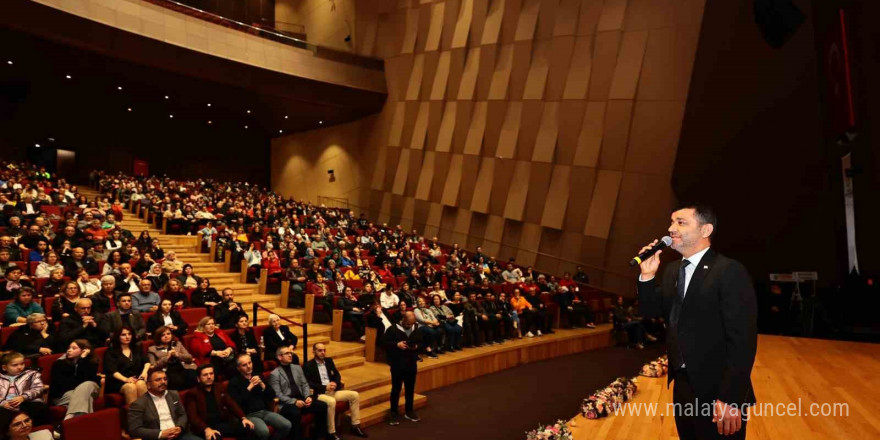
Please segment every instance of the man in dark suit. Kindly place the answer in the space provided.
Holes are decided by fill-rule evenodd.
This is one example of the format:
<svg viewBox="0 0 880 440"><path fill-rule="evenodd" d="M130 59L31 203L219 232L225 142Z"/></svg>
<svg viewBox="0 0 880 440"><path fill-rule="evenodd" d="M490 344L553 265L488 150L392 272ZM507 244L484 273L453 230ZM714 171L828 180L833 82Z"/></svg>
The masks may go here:
<svg viewBox="0 0 880 440"><path fill-rule="evenodd" d="M188 431L188 420L184 406L177 391L167 389L167 375L162 369L153 369L149 372L148 381L148 392L131 404L127 412L128 431L132 438L138 438L144 440L174 439L191 440L199 440L199 438Z"/></svg>
<svg viewBox="0 0 880 440"><path fill-rule="evenodd" d="M194 432L199 433L207 440L219 440L225 437L248 437L254 428L254 424L248 419L235 401L221 386L215 385L214 368L212 364L203 364L198 369L198 386L188 393L184 399L186 411Z"/></svg>
<svg viewBox="0 0 880 440"><path fill-rule="evenodd" d="M669 234L673 241L671 247L682 255L683 259L665 267L659 284L655 279L660 261L660 251L641 263L638 291L642 316L668 318L667 338L670 372L667 381L675 381L673 396L677 429L681 439L744 438L748 406L756 402L750 378L757 348L757 301L750 277L743 265L716 252L709 247L718 220L710 208L701 206L686 206L672 213ZM641 250L647 250L656 245L655 241Z"/></svg>
<svg viewBox="0 0 880 440"><path fill-rule="evenodd" d="M291 348L283 346L277 349L276 354L279 365L269 376L269 384L281 405L279 413L293 424L293 440L299 440L303 439L303 427L301 421L301 417L306 414L313 414L314 418L312 436L316 438L323 438L326 432L327 424L327 404L313 397L307 380L300 365L292 364L293 352Z"/></svg>
<svg viewBox="0 0 880 440"><path fill-rule="evenodd" d="M116 298L116 303L117 309L103 315L99 321L99 325L104 333L111 335L123 327L128 327L133 330L136 341L143 341L146 331L144 320L140 313L132 309L132 297L131 293L125 292L120 292Z"/></svg>
<svg viewBox="0 0 880 440"><path fill-rule="evenodd" d="M86 256L85 251L82 247L77 247L72 250L72 256L64 261L65 275L72 278L76 278L78 269L81 268L85 269L89 275L98 275L98 263L93 258Z"/></svg>
<svg viewBox="0 0 880 440"><path fill-rule="evenodd" d="M322 343L315 343L313 347L314 358L304 363L303 370L309 385L318 396L319 400L327 404L328 410L327 416L328 426L328 436L335 437L336 429L335 425L336 407L337 401L348 401L351 413L351 433L361 437L367 437L366 433L360 428L359 403L359 395L358 391L345 390L340 374L332 358L326 357L326 346Z"/></svg>
<svg viewBox="0 0 880 440"><path fill-rule="evenodd" d="M390 366L392 385L390 397L389 425L399 425L398 408L401 388L405 386L405 418L417 423L420 419L414 411L414 390L417 373L418 352L422 347L422 333L417 330L416 319L413 311L407 311L403 317L401 323L393 325L386 330L384 337L387 359Z"/></svg>

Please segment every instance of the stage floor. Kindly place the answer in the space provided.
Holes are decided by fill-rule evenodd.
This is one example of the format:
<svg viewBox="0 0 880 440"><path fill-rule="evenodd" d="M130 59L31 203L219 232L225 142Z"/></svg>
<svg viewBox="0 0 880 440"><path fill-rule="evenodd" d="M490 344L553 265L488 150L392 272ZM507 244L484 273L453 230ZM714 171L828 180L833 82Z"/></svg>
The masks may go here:
<svg viewBox="0 0 880 440"><path fill-rule="evenodd" d="M756 440L783 439L800 440L823 439L873 440L880 438L880 344L875 344L760 335L757 356L752 375L752 379L759 406L747 424L747 439ZM588 420L581 416L575 417L572 429L575 440L630 439L677 439L674 421L666 405L672 401L672 391L666 387L666 378L649 378L639 377L639 394L625 406L638 405L642 412L636 416L633 409L622 415L614 415L598 420ZM645 414L652 404L657 409L654 415Z"/></svg>

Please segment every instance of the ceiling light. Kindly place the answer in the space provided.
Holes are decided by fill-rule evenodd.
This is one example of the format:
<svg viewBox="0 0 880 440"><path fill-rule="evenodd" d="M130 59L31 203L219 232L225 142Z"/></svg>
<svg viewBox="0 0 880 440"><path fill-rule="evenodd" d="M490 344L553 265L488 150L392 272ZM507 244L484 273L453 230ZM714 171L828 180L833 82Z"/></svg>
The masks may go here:
<svg viewBox="0 0 880 440"><path fill-rule="evenodd" d="M283 130L279 130L279 134L283 133Z"/></svg>
<svg viewBox="0 0 880 440"><path fill-rule="evenodd" d="M245 125L244 128L247 129L248 129L248 125Z"/></svg>
<svg viewBox="0 0 880 440"><path fill-rule="evenodd" d="M40 144L35 144L36 149L37 148L40 148Z"/></svg>
<svg viewBox="0 0 880 440"><path fill-rule="evenodd" d="M208 102L207 107L211 107L211 103L209 103Z"/></svg>
<svg viewBox="0 0 880 440"><path fill-rule="evenodd" d="M66 75L66 79L72 79L72 76L70 75Z"/></svg>
<svg viewBox="0 0 880 440"><path fill-rule="evenodd" d="M55 140L54 138L50 137L47 139L51 142L54 142Z"/></svg>
<svg viewBox="0 0 880 440"><path fill-rule="evenodd" d="M285 114L284 119L288 119L288 116L286 115Z"/></svg>
<svg viewBox="0 0 880 440"><path fill-rule="evenodd" d="M132 108L128 107L130 108L127 108L127 111L130 112L132 111Z"/></svg>
<svg viewBox="0 0 880 440"><path fill-rule="evenodd" d="M247 114L251 114L251 110L247 110Z"/></svg>
<svg viewBox="0 0 880 440"><path fill-rule="evenodd" d="M168 95L166 95L165 94L164 99L168 100L166 99L170 99Z"/></svg>
<svg viewBox="0 0 880 440"><path fill-rule="evenodd" d="M210 125L211 123L212 125L212 121L210 119L207 123Z"/></svg>
<svg viewBox="0 0 880 440"><path fill-rule="evenodd" d="M123 87L122 86L118 86L117 88L119 91L123 90Z"/></svg>
<svg viewBox="0 0 880 440"><path fill-rule="evenodd" d="M175 115L171 114L170 113L169 118L172 118L172 120L174 116Z"/></svg>
<svg viewBox="0 0 880 440"><path fill-rule="evenodd" d="M323 123L323 121L319 121L319 125L322 125Z"/></svg>
<svg viewBox="0 0 880 440"><path fill-rule="evenodd" d="M7 61L8 66L9 65L13 65L13 61L12 60L8 60L10 61Z"/></svg>

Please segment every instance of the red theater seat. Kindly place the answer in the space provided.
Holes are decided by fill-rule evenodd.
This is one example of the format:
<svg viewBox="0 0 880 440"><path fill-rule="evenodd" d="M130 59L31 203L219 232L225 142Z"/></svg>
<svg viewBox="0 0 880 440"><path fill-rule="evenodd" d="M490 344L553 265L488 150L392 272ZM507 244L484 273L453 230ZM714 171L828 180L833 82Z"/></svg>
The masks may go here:
<svg viewBox="0 0 880 440"><path fill-rule="evenodd" d="M110 408L72 418L64 421L62 425L65 440L83 440L106 439L116 439L121 438L122 431L121 414L120 410L116 408Z"/></svg>

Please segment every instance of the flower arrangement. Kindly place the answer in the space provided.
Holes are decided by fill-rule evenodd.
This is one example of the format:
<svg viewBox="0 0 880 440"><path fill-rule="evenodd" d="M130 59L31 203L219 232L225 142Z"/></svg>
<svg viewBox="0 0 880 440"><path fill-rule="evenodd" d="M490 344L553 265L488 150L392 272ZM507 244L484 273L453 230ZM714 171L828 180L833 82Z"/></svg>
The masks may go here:
<svg viewBox="0 0 880 440"><path fill-rule="evenodd" d="M605 417L611 414L614 410L633 397L637 390L637 378L633 378L619 377L605 388L598 390L583 401L581 410L584 416L589 419L596 419Z"/></svg>
<svg viewBox="0 0 880 440"><path fill-rule="evenodd" d="M573 435L565 421L559 419L554 425L540 426L536 429L527 432L527 440L573 440Z"/></svg>
<svg viewBox="0 0 880 440"><path fill-rule="evenodd" d="M651 377L661 377L666 375L668 371L668 359L666 355L663 355L655 360L648 363L643 366L640 372L640 376Z"/></svg>

